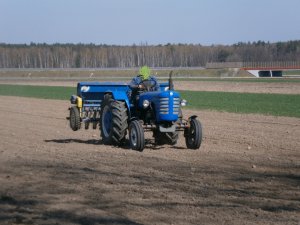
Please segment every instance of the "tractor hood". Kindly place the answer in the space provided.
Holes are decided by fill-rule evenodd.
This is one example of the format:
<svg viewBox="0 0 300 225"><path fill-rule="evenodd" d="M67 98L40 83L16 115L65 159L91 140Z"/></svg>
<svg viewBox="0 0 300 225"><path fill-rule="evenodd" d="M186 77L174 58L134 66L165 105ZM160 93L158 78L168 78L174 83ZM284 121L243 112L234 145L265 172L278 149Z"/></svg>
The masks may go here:
<svg viewBox="0 0 300 225"><path fill-rule="evenodd" d="M177 121L180 105L180 97L179 93L172 90L168 90L168 91L147 92L140 95L139 102L139 108L143 108L143 102L147 99L150 103L155 112L157 122L165 122L163 121L170 122L174 121L173 122Z"/></svg>

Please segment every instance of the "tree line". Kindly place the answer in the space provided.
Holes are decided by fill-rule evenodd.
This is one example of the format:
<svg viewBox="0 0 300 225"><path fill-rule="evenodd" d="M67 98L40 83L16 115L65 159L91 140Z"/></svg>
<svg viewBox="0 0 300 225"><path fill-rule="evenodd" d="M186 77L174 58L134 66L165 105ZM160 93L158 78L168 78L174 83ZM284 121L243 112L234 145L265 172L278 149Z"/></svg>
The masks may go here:
<svg viewBox="0 0 300 225"><path fill-rule="evenodd" d="M203 46L199 44L180 44L150 45L146 44L126 46L85 44L38 44L34 43L28 44L0 44L0 68L110 68L114 67L123 68L138 67L143 65L147 65L153 67L196 67L200 66L204 67L207 63L216 62L260 62L283 61L300 61L300 40L294 41L272 43L261 41L244 43L242 42L231 45L219 45Z"/></svg>

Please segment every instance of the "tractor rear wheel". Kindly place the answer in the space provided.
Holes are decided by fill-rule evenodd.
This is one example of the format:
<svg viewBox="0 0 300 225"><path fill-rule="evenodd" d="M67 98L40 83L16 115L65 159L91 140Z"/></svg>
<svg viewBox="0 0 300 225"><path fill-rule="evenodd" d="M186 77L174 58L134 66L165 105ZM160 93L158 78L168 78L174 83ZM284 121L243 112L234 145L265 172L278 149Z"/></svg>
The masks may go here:
<svg viewBox="0 0 300 225"><path fill-rule="evenodd" d="M130 146L133 150L142 151L144 151L143 150L145 146L144 130L142 126L139 122L140 121L135 120L131 122L129 126L129 138Z"/></svg>
<svg viewBox="0 0 300 225"><path fill-rule="evenodd" d="M74 106L73 105L70 109L70 126L73 131L75 131L79 130L81 126L80 117L80 113L78 107Z"/></svg>
<svg viewBox="0 0 300 225"><path fill-rule="evenodd" d="M200 122L195 118L191 118L190 123L190 127L186 129L184 133L185 135L185 139L187 148L192 149L199 149L202 141L202 126Z"/></svg>
<svg viewBox="0 0 300 225"><path fill-rule="evenodd" d="M176 145L179 137L179 135L178 131L173 132L169 132L165 133L158 131L160 130L155 130L154 133L155 143L158 145L162 145L166 144L171 145ZM181 123L182 119L182 111L179 107L178 118L177 122L180 123Z"/></svg>
<svg viewBox="0 0 300 225"><path fill-rule="evenodd" d="M100 124L101 134L104 144L110 144L119 145L124 141L126 134L126 130L128 126L127 119L128 119L127 110L125 103L126 102L118 101L114 100L110 94L106 94L102 103L100 115L101 115Z"/></svg>
<svg viewBox="0 0 300 225"><path fill-rule="evenodd" d="M164 133L159 131L155 131L154 135L155 141L156 144L161 145L167 144L170 145L176 145L179 137L178 132L170 132Z"/></svg>

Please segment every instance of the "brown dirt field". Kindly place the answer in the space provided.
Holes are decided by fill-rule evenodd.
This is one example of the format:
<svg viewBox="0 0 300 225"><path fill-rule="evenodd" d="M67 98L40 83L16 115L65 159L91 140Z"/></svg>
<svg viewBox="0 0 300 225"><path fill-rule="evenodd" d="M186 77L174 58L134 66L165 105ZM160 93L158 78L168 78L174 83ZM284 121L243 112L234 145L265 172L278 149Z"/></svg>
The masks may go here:
<svg viewBox="0 0 300 225"><path fill-rule="evenodd" d="M180 90L203 91L231 92L254 93L267 93L290 94L300 94L300 82L291 83L283 82L275 83L261 82L263 83L257 82L239 82L205 81L174 81L175 89ZM76 87L78 81L63 81L39 80L32 80L0 80L0 84L14 84L37 85L62 86L71 86Z"/></svg>
<svg viewBox="0 0 300 225"><path fill-rule="evenodd" d="M205 111L183 111L187 115L195 114L199 116L204 128L204 138L200 150L194 151L185 148L183 140L175 147L164 146L156 147L149 143L143 153L130 150L126 146L122 148L103 145L99 139L99 130L93 130L72 132L65 118L68 113L69 102L0 96L0 114L1 120L0 139L0 224L300 224L300 119L292 118L252 115L244 115Z"/></svg>

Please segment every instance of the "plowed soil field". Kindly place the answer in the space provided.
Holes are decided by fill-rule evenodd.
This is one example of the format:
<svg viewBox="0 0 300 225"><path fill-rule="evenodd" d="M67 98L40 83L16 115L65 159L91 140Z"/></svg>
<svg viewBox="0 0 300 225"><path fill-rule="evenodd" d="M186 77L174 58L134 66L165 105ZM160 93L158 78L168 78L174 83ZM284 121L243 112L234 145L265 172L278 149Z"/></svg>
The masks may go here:
<svg viewBox="0 0 300 225"><path fill-rule="evenodd" d="M106 146L101 142L99 130L83 130L72 132L67 121L69 102L62 101L0 96L0 224L296 224L300 224L300 119L257 115L249 115L204 111L184 111L184 115L198 115L203 125L204 136L201 148L195 151L186 149L184 139L180 139L177 146L154 146L149 138L145 152L137 152L129 149L128 145L121 147Z"/></svg>

